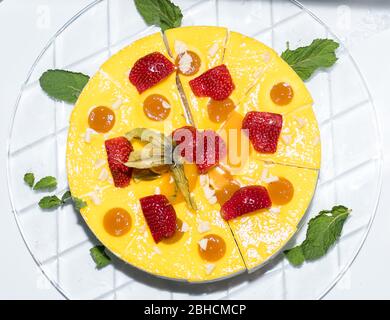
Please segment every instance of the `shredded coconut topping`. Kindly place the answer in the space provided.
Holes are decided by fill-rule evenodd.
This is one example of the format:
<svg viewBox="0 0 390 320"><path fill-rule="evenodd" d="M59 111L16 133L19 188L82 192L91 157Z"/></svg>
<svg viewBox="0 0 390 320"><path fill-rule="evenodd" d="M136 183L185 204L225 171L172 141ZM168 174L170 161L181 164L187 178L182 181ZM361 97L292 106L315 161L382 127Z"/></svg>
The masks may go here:
<svg viewBox="0 0 390 320"><path fill-rule="evenodd" d="M179 61L179 68L182 73L187 73L191 71L193 59L192 58L188 53L184 53L181 57Z"/></svg>
<svg viewBox="0 0 390 320"><path fill-rule="evenodd" d="M207 248L208 239L202 239L198 241L198 243L200 247L204 252Z"/></svg>
<svg viewBox="0 0 390 320"><path fill-rule="evenodd" d="M174 48L177 55L179 55L187 51L188 49L187 50L187 45L183 42L179 40L176 40L174 44Z"/></svg>
<svg viewBox="0 0 390 320"><path fill-rule="evenodd" d="M198 230L198 232L202 234L203 233L210 231L211 229L209 222L205 221L199 221Z"/></svg>
<svg viewBox="0 0 390 320"><path fill-rule="evenodd" d="M215 55L217 52L219 48L219 47L218 43L214 43L209 49L208 52L211 57L215 56Z"/></svg>

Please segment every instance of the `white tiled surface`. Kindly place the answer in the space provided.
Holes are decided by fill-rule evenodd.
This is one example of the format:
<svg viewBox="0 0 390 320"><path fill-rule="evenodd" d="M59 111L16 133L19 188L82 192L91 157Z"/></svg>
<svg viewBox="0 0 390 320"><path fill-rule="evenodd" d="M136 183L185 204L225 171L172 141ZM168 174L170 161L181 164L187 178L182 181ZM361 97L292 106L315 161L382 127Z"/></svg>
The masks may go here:
<svg viewBox="0 0 390 320"><path fill-rule="evenodd" d="M10 121L10 115L20 84L25 79L28 69L43 46L54 32L66 21L91 0L10 0L0 1L0 37L8 50L2 50L0 56L0 69L2 73L0 80L0 103L3 115L0 119L0 141L5 141ZM365 1L352 0L323 2L306 0L302 2L326 22L346 42L367 80L384 128L384 137L389 135L389 128L384 125L386 120L390 118L390 112L387 106L387 85L390 66L387 61L389 49L390 25L390 4L380 0L370 2L371 11L364 5ZM7 260L0 265L0 298L62 298L44 279L29 254L19 234L11 212L6 190L5 175L5 144L0 155L0 194L2 212L0 216L0 240L3 256ZM353 266L340 283L328 294L327 298L390 298L388 270L390 266L390 259L385 254L390 246L390 237L388 233L390 218L386 211L390 204L390 200L383 197L376 219L367 241ZM390 183L386 180L390 169L389 160L390 142L385 140L385 161L383 194L388 194L390 187ZM363 100L358 95L358 90L353 83L347 83L343 86L357 94L348 96L353 106L354 101ZM274 0L275 7L281 7L276 11L275 19L283 19L284 0ZM59 63L66 65L77 60L76 53L69 52ZM261 15L261 11L268 8L258 8L255 1L250 1L255 16ZM42 250L53 250L45 240L37 237L35 241L42 241ZM56 274L57 270L55 263L46 266L48 273ZM121 39L121 28L111 31L112 36ZM290 29L286 31L291 38L301 38ZM193 1L180 0L182 7L190 6ZM124 28L131 28L131 21L124 21ZM85 50L89 50L93 44L84 43ZM43 110L47 107L42 104L35 111ZM43 226L50 225L52 221L42 221ZM77 41L76 37L62 41ZM121 8L112 6L112 10L121 10ZM276 40L276 46L285 44ZM263 21L266 27L268 21ZM95 280L99 282L98 275ZM360 146L350 145L355 148ZM320 78L315 80L321 82Z"/></svg>

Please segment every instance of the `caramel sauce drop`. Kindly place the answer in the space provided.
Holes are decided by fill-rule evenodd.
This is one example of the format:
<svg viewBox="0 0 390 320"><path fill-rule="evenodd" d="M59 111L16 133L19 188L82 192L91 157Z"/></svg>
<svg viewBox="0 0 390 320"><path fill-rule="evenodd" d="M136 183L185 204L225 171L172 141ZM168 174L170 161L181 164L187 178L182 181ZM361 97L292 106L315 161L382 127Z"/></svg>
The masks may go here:
<svg viewBox="0 0 390 320"><path fill-rule="evenodd" d="M145 99L143 106L144 112L147 117L152 120L156 121L160 121L164 120L168 117L170 113L171 107L169 102L164 96L156 94L152 94Z"/></svg>
<svg viewBox="0 0 390 320"><path fill-rule="evenodd" d="M177 242L183 237L184 233L184 232L181 231L183 223L179 218L177 218L176 223L176 230L173 236L169 238L164 238L162 241L163 243L168 244L172 244Z"/></svg>
<svg viewBox="0 0 390 320"><path fill-rule="evenodd" d="M214 262L220 259L225 255L226 251L226 244L224 240L219 236L215 234L210 234L205 236L201 239L207 239L207 245L205 250L202 249L198 243L198 251L201 258L210 262Z"/></svg>
<svg viewBox="0 0 390 320"><path fill-rule="evenodd" d="M209 171L209 177L211 186L216 190L215 194L218 202L221 206L230 199L233 194L241 187L239 183L235 181L232 175L219 167L216 167Z"/></svg>
<svg viewBox="0 0 390 320"><path fill-rule="evenodd" d="M226 184L223 189L219 190L216 191L215 195L219 204L222 206L225 202L229 200L236 191L240 189L241 186L235 181L233 180Z"/></svg>
<svg viewBox="0 0 390 320"><path fill-rule="evenodd" d="M100 107L95 107L89 114L88 121L89 127L97 132L102 133L106 133L112 129L115 123L115 115L114 111L107 107L103 106L98 106Z"/></svg>
<svg viewBox="0 0 390 320"><path fill-rule="evenodd" d="M125 210L121 208L113 208L106 213L104 217L103 224L105 229L110 235L118 237L128 233L131 227L131 217L129 213Z"/></svg>
<svg viewBox="0 0 390 320"><path fill-rule="evenodd" d="M210 100L207 106L209 118L212 122L219 123L226 121L229 115L235 108L236 107L233 101L229 98L227 98L227 99L219 101L211 99Z"/></svg>
<svg viewBox="0 0 390 320"><path fill-rule="evenodd" d="M289 84L284 82L281 82L273 86L270 93L271 98L274 103L280 106L284 106L289 104L292 100L294 96L294 92L292 88Z"/></svg>
<svg viewBox="0 0 390 320"><path fill-rule="evenodd" d="M201 60L199 56L194 52L192 51L186 51L177 56L175 63L177 67L177 69L179 73L187 76L191 76L196 74L199 70L201 66ZM184 71L180 68L180 62L182 58L185 54L188 54L191 58L192 59L190 68L188 70Z"/></svg>
<svg viewBox="0 0 390 320"><path fill-rule="evenodd" d="M273 204L278 205L284 205L291 201L294 195L294 188L292 183L288 180L284 178L280 177L278 177L280 178L276 181L269 183L267 188Z"/></svg>

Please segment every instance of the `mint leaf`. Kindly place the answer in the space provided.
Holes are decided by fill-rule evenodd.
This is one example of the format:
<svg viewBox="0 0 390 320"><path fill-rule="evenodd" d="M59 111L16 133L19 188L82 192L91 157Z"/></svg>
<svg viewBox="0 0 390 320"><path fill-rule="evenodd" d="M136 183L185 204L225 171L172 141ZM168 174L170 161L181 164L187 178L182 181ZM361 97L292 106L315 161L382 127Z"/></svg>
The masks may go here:
<svg viewBox="0 0 390 320"><path fill-rule="evenodd" d="M33 173L26 173L24 176L24 181L28 186L32 188L34 184L35 178Z"/></svg>
<svg viewBox="0 0 390 320"><path fill-rule="evenodd" d="M106 254L105 249L106 248L102 245L98 245L90 249L90 254L96 265L96 266L97 269L101 269L105 267L111 263L111 261L110 257Z"/></svg>
<svg viewBox="0 0 390 320"><path fill-rule="evenodd" d="M281 56L295 71L304 81L309 79L316 70L320 68L328 68L334 65L337 60L335 52L339 45L338 43L331 39L316 39L308 46L298 48L294 50L287 49L283 52Z"/></svg>
<svg viewBox="0 0 390 320"><path fill-rule="evenodd" d="M33 189L36 190L43 190L52 189L56 187L57 186L57 182L56 178L51 176L47 176L38 181L35 185Z"/></svg>
<svg viewBox="0 0 390 320"><path fill-rule="evenodd" d="M326 210L321 212L315 217L310 220L308 225L308 229L306 234L306 238L301 245L286 251L284 253L289 262L295 266L302 264L305 261L312 261L323 257L336 242L340 237L345 222L352 211L344 206L334 206L330 211Z"/></svg>
<svg viewBox="0 0 390 320"><path fill-rule="evenodd" d="M61 200L63 204L70 200L71 199L72 199L71 193L69 190L65 192L62 197Z"/></svg>
<svg viewBox="0 0 390 320"><path fill-rule="evenodd" d="M344 224L350 213L349 209L343 206L334 206L331 211L323 211L316 217L310 220L306 237L306 239L302 244L302 250L306 260L315 260L325 255L329 249L339 238Z"/></svg>
<svg viewBox="0 0 390 320"><path fill-rule="evenodd" d="M79 211L83 208L87 206L87 203L84 201L76 197L72 197L74 203L75 209Z"/></svg>
<svg viewBox="0 0 390 320"><path fill-rule="evenodd" d="M76 102L81 92L89 80L89 76L79 73L62 70L49 70L42 74L39 81L42 89L52 98L56 100L63 101L73 104Z"/></svg>
<svg viewBox="0 0 390 320"><path fill-rule="evenodd" d="M169 0L134 0L137 9L145 21L149 25L155 25L160 27L164 31L168 29L173 28L180 27L182 20L183 16L180 8L174 4Z"/></svg>
<svg viewBox="0 0 390 320"><path fill-rule="evenodd" d="M303 253L302 248L301 246L297 246L289 250L284 251L284 253L286 257L293 266L299 266L303 264L305 260L305 257Z"/></svg>
<svg viewBox="0 0 390 320"><path fill-rule="evenodd" d="M38 204L39 204L40 208L45 209L52 209L57 208L63 204L63 202L56 196L46 196L40 200Z"/></svg>

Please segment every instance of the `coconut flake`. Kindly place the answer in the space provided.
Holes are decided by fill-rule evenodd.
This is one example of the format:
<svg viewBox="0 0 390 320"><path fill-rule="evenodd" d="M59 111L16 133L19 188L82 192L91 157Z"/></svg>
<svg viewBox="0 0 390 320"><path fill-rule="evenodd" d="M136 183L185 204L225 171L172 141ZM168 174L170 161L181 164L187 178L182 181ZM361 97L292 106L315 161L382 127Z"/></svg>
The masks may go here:
<svg viewBox="0 0 390 320"><path fill-rule="evenodd" d="M161 192L161 191L160 187L156 187L155 190L155 194L160 194Z"/></svg>
<svg viewBox="0 0 390 320"><path fill-rule="evenodd" d="M181 72L185 74L191 71L193 59L192 58L186 51L180 58L179 63L179 68Z"/></svg>
<svg viewBox="0 0 390 320"><path fill-rule="evenodd" d="M210 231L211 229L209 222L205 221L200 221L198 227L198 232L202 234L203 233Z"/></svg>
<svg viewBox="0 0 390 320"><path fill-rule="evenodd" d="M171 109L171 106L168 102L164 101L162 103L163 108L167 109Z"/></svg>
<svg viewBox="0 0 390 320"><path fill-rule="evenodd" d="M97 159L94 165L94 169L98 169L105 165L106 161L107 160L102 159L98 159L98 161Z"/></svg>
<svg viewBox="0 0 390 320"><path fill-rule="evenodd" d="M85 132L84 140L86 143L90 143L91 141L91 137L93 134L97 134L98 133L94 130L90 128L87 128Z"/></svg>
<svg viewBox="0 0 390 320"><path fill-rule="evenodd" d="M198 241L199 246L204 252L207 248L208 239L202 239Z"/></svg>
<svg viewBox="0 0 390 320"><path fill-rule="evenodd" d="M112 109L116 110L120 108L120 107L123 103L123 100L119 98L120 99L115 100L117 101L112 104Z"/></svg>
<svg viewBox="0 0 390 320"><path fill-rule="evenodd" d="M303 118L302 118L295 116L295 120L297 121L299 129L300 128L304 128L302 127L306 126L307 122L307 119Z"/></svg>
<svg viewBox="0 0 390 320"><path fill-rule="evenodd" d="M219 48L219 47L218 43L214 43L209 49L208 52L211 57L214 57L217 52Z"/></svg>
<svg viewBox="0 0 390 320"><path fill-rule="evenodd" d="M290 135L282 135L282 139L284 143L285 144L287 145L291 144L292 140L292 136Z"/></svg>
<svg viewBox="0 0 390 320"><path fill-rule="evenodd" d="M278 181L280 179L276 176L274 176L270 175L270 176L264 179L263 181L266 183L270 183Z"/></svg>
<svg viewBox="0 0 390 320"><path fill-rule="evenodd" d="M156 246L154 248L154 252L157 254L161 254L162 253L160 249Z"/></svg>
<svg viewBox="0 0 390 320"><path fill-rule="evenodd" d="M215 264L207 264L205 265L206 271L207 274L211 274L214 270L215 268Z"/></svg>
<svg viewBox="0 0 390 320"><path fill-rule="evenodd" d="M91 198L92 202L96 205L100 205L101 203L101 199L98 194L97 191L93 191L88 194L88 196Z"/></svg>
<svg viewBox="0 0 390 320"><path fill-rule="evenodd" d="M269 210L270 213L274 213L277 214L275 213L280 213L281 210L280 207L271 207Z"/></svg>
<svg viewBox="0 0 390 320"><path fill-rule="evenodd" d="M189 230L189 225L185 222L182 223L181 232L185 233L183 232L188 232Z"/></svg>
<svg viewBox="0 0 390 320"><path fill-rule="evenodd" d="M105 168L103 168L100 173L98 179L102 181L104 181L108 179L109 177L109 173L107 169Z"/></svg>
<svg viewBox="0 0 390 320"><path fill-rule="evenodd" d="M183 42L179 40L175 40L174 47L176 54L179 55L186 52L188 50L187 45Z"/></svg>

